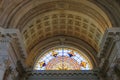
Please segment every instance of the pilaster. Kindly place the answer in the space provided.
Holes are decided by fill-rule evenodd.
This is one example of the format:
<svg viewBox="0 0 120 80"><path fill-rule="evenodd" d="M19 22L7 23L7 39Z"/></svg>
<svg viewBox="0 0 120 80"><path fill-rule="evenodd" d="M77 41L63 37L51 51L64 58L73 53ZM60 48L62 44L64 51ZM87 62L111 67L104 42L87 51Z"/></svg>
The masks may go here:
<svg viewBox="0 0 120 80"><path fill-rule="evenodd" d="M9 58L7 50L6 50L9 42L9 38L8 37L4 37L4 36L0 34L1 38L0 36L0 80L3 80L4 76L6 70L10 64Z"/></svg>
<svg viewBox="0 0 120 80"><path fill-rule="evenodd" d="M118 62L120 58L120 28L109 28L111 29L107 29L107 31L106 31L102 41L101 44L101 49L98 56L101 61L101 64L100 62L99 66L102 72L106 74L105 76L106 76L108 80L118 80L120 79L116 72L116 70L117 69L118 69L117 71L119 71L119 68L118 67L120 64L120 62Z"/></svg>
<svg viewBox="0 0 120 80"><path fill-rule="evenodd" d="M25 69L23 69L24 68L26 67L24 61L25 63L25 58L27 57L27 53L26 53L22 39L22 37L19 31L20 30L14 29L6 29L0 28L0 75L1 73L0 78L0 80L3 80L3 78L6 80L19 80L18 78L19 74L21 74L19 70L17 69L21 69L21 71ZM18 63L21 63L21 65L18 65ZM21 66L20 68L17 67ZM22 69L21 68L22 66Z"/></svg>

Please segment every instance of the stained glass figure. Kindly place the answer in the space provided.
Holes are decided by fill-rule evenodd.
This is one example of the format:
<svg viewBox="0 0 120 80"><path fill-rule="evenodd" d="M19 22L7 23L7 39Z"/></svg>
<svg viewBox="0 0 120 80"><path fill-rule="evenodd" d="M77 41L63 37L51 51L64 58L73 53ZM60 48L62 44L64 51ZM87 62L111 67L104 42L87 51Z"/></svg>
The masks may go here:
<svg viewBox="0 0 120 80"><path fill-rule="evenodd" d="M69 57L75 56L74 52L72 51L70 52L68 52Z"/></svg>
<svg viewBox="0 0 120 80"><path fill-rule="evenodd" d="M54 51L52 52L52 56L57 57L57 55L58 53Z"/></svg>
<svg viewBox="0 0 120 80"><path fill-rule="evenodd" d="M87 63L83 61L81 61L80 66L86 68Z"/></svg>
<svg viewBox="0 0 120 80"><path fill-rule="evenodd" d="M42 67L46 66L45 62L39 62L40 67L42 68Z"/></svg>

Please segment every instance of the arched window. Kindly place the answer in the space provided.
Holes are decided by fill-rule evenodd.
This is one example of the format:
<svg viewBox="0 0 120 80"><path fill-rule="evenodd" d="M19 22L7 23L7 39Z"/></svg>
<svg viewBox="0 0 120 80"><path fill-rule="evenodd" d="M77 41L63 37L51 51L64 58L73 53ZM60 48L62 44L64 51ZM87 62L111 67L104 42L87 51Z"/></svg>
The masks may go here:
<svg viewBox="0 0 120 80"><path fill-rule="evenodd" d="M58 48L54 48L47 51L44 55L39 57L36 62L34 68L36 70L90 70L92 69L92 65L91 62L87 56L82 52L76 49L64 47L60 47Z"/></svg>

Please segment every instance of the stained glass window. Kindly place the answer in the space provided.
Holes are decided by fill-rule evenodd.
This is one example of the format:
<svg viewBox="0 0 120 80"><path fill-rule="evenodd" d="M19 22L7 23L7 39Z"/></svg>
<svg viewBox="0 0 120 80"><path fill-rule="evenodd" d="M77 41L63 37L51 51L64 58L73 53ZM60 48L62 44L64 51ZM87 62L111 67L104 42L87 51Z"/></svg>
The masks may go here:
<svg viewBox="0 0 120 80"><path fill-rule="evenodd" d="M60 46L59 48L55 48L47 51L42 57L40 56L36 62L36 63L34 67L35 70L90 70L92 69L92 65L88 57L82 52L78 50L71 48L62 47L62 49Z"/></svg>

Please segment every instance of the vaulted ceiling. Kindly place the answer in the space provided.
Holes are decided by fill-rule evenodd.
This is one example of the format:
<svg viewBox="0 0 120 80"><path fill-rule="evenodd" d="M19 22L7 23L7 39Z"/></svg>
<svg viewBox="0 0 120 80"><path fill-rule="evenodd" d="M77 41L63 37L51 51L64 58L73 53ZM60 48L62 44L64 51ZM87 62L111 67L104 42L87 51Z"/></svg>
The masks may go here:
<svg viewBox="0 0 120 80"><path fill-rule="evenodd" d="M1 27L8 28L16 28L20 30L23 35L23 39L25 44L26 49L28 53L29 54L31 50L35 48L36 45L42 41L52 37L59 36L68 36L83 40L85 42L88 44L98 52L100 47L101 40L106 29L113 26L117 26L120 24L119 22L120 16L116 17L118 14L119 15L120 10L116 7L120 7L119 6L116 2L117 1L113 1L113 4L110 4L109 0L84 0L13 0L12 2L9 0L0 0L0 23ZM116 15L116 16L112 16L115 15Z"/></svg>

